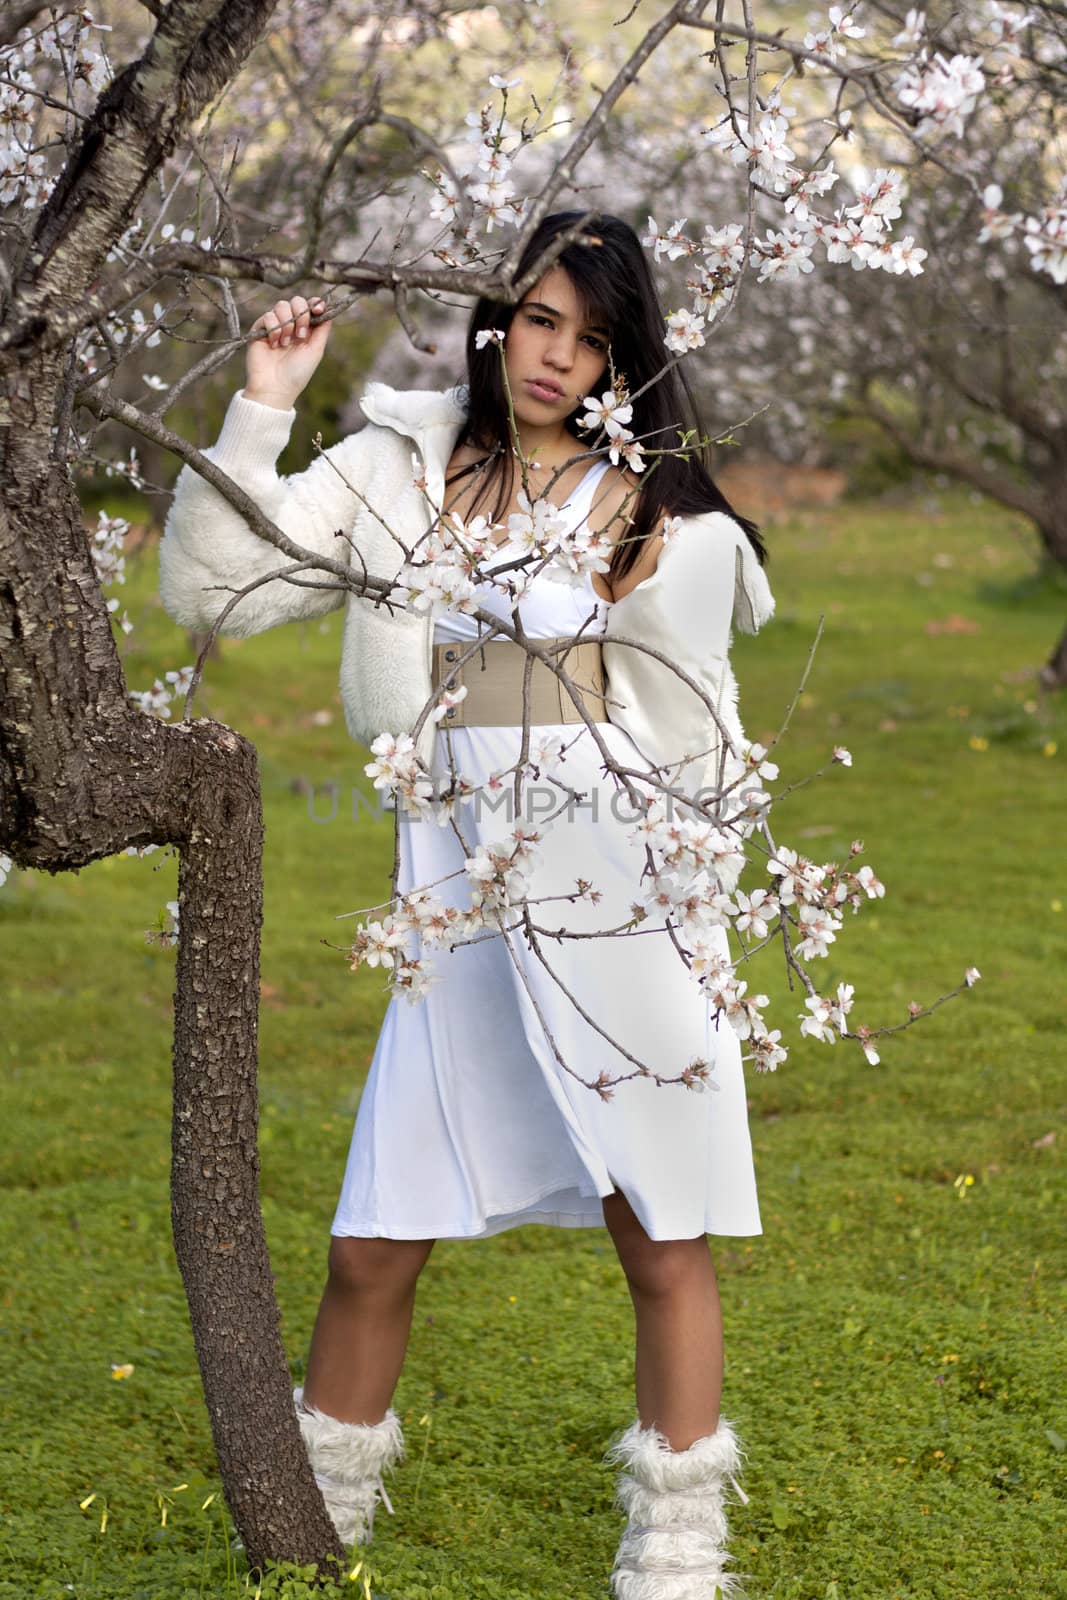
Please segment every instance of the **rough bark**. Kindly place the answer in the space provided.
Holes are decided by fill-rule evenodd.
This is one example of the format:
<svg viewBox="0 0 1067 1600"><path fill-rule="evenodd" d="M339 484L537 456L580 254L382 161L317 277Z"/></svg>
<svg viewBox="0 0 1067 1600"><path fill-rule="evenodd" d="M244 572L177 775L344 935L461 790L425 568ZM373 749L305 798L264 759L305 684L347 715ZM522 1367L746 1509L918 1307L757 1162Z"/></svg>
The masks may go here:
<svg viewBox="0 0 1067 1600"><path fill-rule="evenodd" d="M75 499L61 470L33 483L13 482L0 458L0 848L20 865L55 872L79 867L133 844L172 842L180 847L179 913L181 930L175 996L172 1204L175 1240L227 1500L253 1566L268 1558L308 1561L343 1555L311 1475L294 1416L258 1196L256 1087L262 820L254 749L230 730L206 720L169 726L131 707Z"/></svg>
<svg viewBox="0 0 1067 1600"><path fill-rule="evenodd" d="M175 1240L226 1497L253 1568L270 1559L309 1562L344 1556L311 1474L294 1414L258 1197L256 1090L262 819L255 751L233 731L206 720L170 726L132 707L67 464L54 458L53 439L67 352L35 347L32 337L0 376L0 848L20 866L51 872L75 869L132 845L172 843L180 848L180 935L175 996L172 1206ZM127 69L103 100L41 221L0 325L46 326L50 306L85 296L93 272L177 134L222 87L258 36L274 0L172 0L142 61Z"/></svg>
<svg viewBox="0 0 1067 1600"><path fill-rule="evenodd" d="M290 1379L280 1337L277 1306L259 1205L257 1057L263 825L255 749L218 724L201 721L164 731L190 748L184 809L192 824L181 854L179 885L180 936L175 996L171 1206L175 1247L187 1297L207 1406L228 1502L253 1566L267 1556L304 1563L344 1555L315 1486L293 1414Z"/></svg>

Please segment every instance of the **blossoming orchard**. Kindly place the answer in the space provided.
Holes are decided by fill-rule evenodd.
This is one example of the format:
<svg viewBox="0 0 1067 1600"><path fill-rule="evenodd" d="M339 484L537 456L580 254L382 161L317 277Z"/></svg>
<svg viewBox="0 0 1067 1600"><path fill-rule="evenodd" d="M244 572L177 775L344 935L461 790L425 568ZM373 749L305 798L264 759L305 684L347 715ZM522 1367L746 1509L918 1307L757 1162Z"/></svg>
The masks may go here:
<svg viewBox="0 0 1067 1600"><path fill-rule="evenodd" d="M157 938L176 945L174 1226L228 1498L250 1558L311 1559L338 1549L303 1458L290 1404L255 1190L255 1082L262 827L254 751L237 733L196 713L197 688L211 669L211 638L149 684L128 652L139 622L122 603L127 519L104 510L86 531L74 485L150 487L142 456L192 465L299 574L430 617L458 611L513 641L519 633L479 604L476 587L502 531L521 552L499 584L514 604L538 571L567 586L608 570L610 541L586 528L569 532L535 463L522 461L523 497L505 525L443 513L387 574L313 556L166 420L247 342L243 331L267 294L316 291L342 327L391 321L416 352L428 352L443 310L485 294L512 305L538 277L511 281L522 250L543 217L561 207L628 212L670 289L662 356L700 382L731 342L752 351L762 395L720 388L715 427L724 435L757 409L776 414L767 340L807 299L837 311L813 335L805 372L848 369L856 283L877 281L907 322L909 299L960 259L981 282L1011 280L1061 306L1067 270L1062 104L1067 28L1059 8L995 3L926 12L871 4L802 13L758 2L596 8L595 36L572 37L561 5L513 0L459 11L444 3L230 0L89 8L21 1L0 19L0 873L71 870L108 856L178 851L181 889ZM788 777L788 716L772 744L725 748L715 789L685 796L676 771L613 772L646 863L633 888L631 933L660 918L719 1025L734 1028L759 1071L786 1061L788 1033L855 1050L858 1071L879 1063L878 1038L906 1028L949 995L879 1021L879 999L816 975L855 912L887 893L858 840L844 861L818 861L777 837L775 802L812 773ZM468 846L462 911L423 884L363 913L345 958L379 968L415 1004L434 983L433 950L487 937L536 937L539 906L529 881L549 819L503 828L495 848ZM460 771L442 789L416 754L417 733L461 702L462 688L425 704L417 729L381 728L365 771L399 810L456 830L476 786ZM660 457L703 441L636 437L625 375L614 374L584 401L582 454L652 474ZM573 800L562 742L534 737L524 760L495 786L550 785L562 810ZM801 995L790 1017L774 1018L746 976L753 956L777 947ZM614 1077L582 1080L605 1098L624 1077L648 1076L682 1094L706 1087L708 1060L654 1065L628 1058ZM1056 411L1003 424L1037 430L1060 465L1026 506L1036 522L1063 488L1063 387ZM249 1345L220 1336L219 1304L262 1307L263 1334ZM225 1236L219 1195L241 1211L242 1263L236 1279L210 1241ZM244 1107L224 1147L201 1086L207 1080ZM930 199L941 183L959 200L951 236ZM1049 387L1067 363L1062 331L1042 370ZM573 893L596 905L595 861ZM828 748L823 772L852 765L847 748ZM731 931L733 958L721 959L710 931ZM1026 155L1008 134L1025 105ZM799 400L783 381L782 416L796 417ZM248 1429L250 1395L271 1421Z"/></svg>

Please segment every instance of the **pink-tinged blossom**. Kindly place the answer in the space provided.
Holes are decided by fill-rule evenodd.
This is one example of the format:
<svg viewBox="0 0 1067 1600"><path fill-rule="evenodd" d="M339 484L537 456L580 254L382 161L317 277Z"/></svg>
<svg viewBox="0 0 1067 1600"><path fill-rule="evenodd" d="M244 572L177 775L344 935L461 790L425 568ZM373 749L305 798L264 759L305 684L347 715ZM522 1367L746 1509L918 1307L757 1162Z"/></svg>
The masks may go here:
<svg viewBox="0 0 1067 1600"><path fill-rule="evenodd" d="M560 508L543 496L531 500L525 491L520 491L517 511L509 515L507 525L509 537L527 554L545 555L557 548L562 537L569 531L566 519Z"/></svg>
<svg viewBox="0 0 1067 1600"><path fill-rule="evenodd" d="M768 920L778 914L780 908L777 899L766 890L757 888L749 895L740 890L734 891L739 913L734 924L738 933L751 933L754 938L761 939L768 937Z"/></svg>
<svg viewBox="0 0 1067 1600"><path fill-rule="evenodd" d="M130 697L141 710L162 720L168 719L171 714L171 702L173 697L170 690L157 678L150 690L139 692L130 690Z"/></svg>
<svg viewBox="0 0 1067 1600"><path fill-rule="evenodd" d="M803 893L806 883L814 869L812 863L787 847L778 847L775 857L768 863L767 872L779 878L778 893L782 905L790 905L795 903L798 897L798 891Z"/></svg>
<svg viewBox="0 0 1067 1600"><path fill-rule="evenodd" d="M852 764L852 757L850 752L845 747L839 746L835 746L833 752L833 762L850 768Z"/></svg>
<svg viewBox="0 0 1067 1600"><path fill-rule="evenodd" d="M692 296L694 313L703 316L709 325L725 307L729 300L729 286L720 281L721 275L707 270L704 266L700 265L686 278L686 286Z"/></svg>
<svg viewBox="0 0 1067 1600"><path fill-rule="evenodd" d="M797 279L801 274L811 272L814 264L811 258L813 239L811 234L787 230L779 231L769 230L765 238L753 240L753 261L759 261L758 282L765 282L776 276L786 281Z"/></svg>
<svg viewBox="0 0 1067 1600"><path fill-rule="evenodd" d="M913 50L919 45L926 27L926 12L918 9L912 9L907 12L903 29L893 37L891 43L894 48L904 51Z"/></svg>
<svg viewBox="0 0 1067 1600"><path fill-rule="evenodd" d="M797 224L806 225L812 218L810 202L829 191L840 178L831 161L826 167L794 178L790 192L784 202L784 209L793 215Z"/></svg>
<svg viewBox="0 0 1067 1600"><path fill-rule="evenodd" d="M557 735L542 735L532 735L528 765L534 770L534 776L543 776L551 777L560 775L565 757L562 738Z"/></svg>
<svg viewBox="0 0 1067 1600"><path fill-rule="evenodd" d="M1024 29L1036 20L1034 14L1028 11L1021 12L1009 10L995 0L987 0L986 10L987 14L986 21L993 34L994 44L998 46L1013 45L1017 43Z"/></svg>
<svg viewBox="0 0 1067 1600"><path fill-rule="evenodd" d="M999 184L990 184L983 191L982 227L977 238L979 243L1011 237L1022 220L1021 213L1010 214L1002 210L1003 194Z"/></svg>
<svg viewBox="0 0 1067 1600"><path fill-rule="evenodd" d="M175 697L186 695L190 689L195 669L191 664L179 669L165 672L166 681L172 685L172 692Z"/></svg>
<svg viewBox="0 0 1067 1600"><path fill-rule="evenodd" d="M803 48L812 55L832 63L836 61L840 50L831 31L827 30L821 30L817 33L808 32L803 38Z"/></svg>
<svg viewBox="0 0 1067 1600"><path fill-rule="evenodd" d="M423 998L432 986L439 981L439 974L433 973L417 958L410 958L397 965L391 986L392 993L401 995L410 1003L414 1003Z"/></svg>
<svg viewBox="0 0 1067 1600"><path fill-rule="evenodd" d="M802 937L796 949L802 960L825 958L829 952L828 946L834 942L841 925L840 919L824 908L803 904L798 908L798 918Z"/></svg>
<svg viewBox="0 0 1067 1600"><path fill-rule="evenodd" d="M780 1063L786 1060L788 1055L787 1049L780 1045L781 1031L777 1029L760 1031L754 1028L751 1041L751 1052L745 1059L750 1060L756 1071L763 1072L775 1071Z"/></svg>
<svg viewBox="0 0 1067 1600"><path fill-rule="evenodd" d="M985 80L978 59L958 54L948 59L938 52L931 59L906 67L894 86L899 102L921 115L916 132L922 137L936 131L955 137L962 137L965 118L974 108L978 98L985 90Z"/></svg>
<svg viewBox="0 0 1067 1600"><path fill-rule="evenodd" d="M831 1021L833 1007L830 1001L815 995L806 998L804 1003L810 1015L799 1014L800 1033L824 1043L835 1044L838 1037L838 1033Z"/></svg>
<svg viewBox="0 0 1067 1600"><path fill-rule="evenodd" d="M682 309L671 314L666 318L668 330L663 342L672 353L682 354L705 345L704 329L705 319L686 309Z"/></svg>
<svg viewBox="0 0 1067 1600"><path fill-rule="evenodd" d="M857 881L869 898L882 898L885 894L884 884L877 878L872 868L868 865L863 865L855 875Z"/></svg>
<svg viewBox="0 0 1067 1600"><path fill-rule="evenodd" d="M566 530L557 545L548 564L543 569L545 578L576 587L581 587L587 574L608 572L613 546L611 538L605 532L591 529L586 522L577 528Z"/></svg>
<svg viewBox="0 0 1067 1600"><path fill-rule="evenodd" d="M471 185L468 190L468 197L483 210L486 233L492 233L494 226L504 220L518 225L517 205L513 185L509 180L494 178L487 182Z"/></svg>
<svg viewBox="0 0 1067 1600"><path fill-rule="evenodd" d="M449 717L450 712L460 705L468 692L467 686L462 685L454 689L447 689L443 690L435 707L430 713L430 720L438 722Z"/></svg>
<svg viewBox="0 0 1067 1600"><path fill-rule="evenodd" d="M430 203L429 214L432 220L450 223L455 220L458 210L458 190L451 178L443 172L436 174L434 196Z"/></svg>
<svg viewBox="0 0 1067 1600"><path fill-rule="evenodd" d="M747 984L744 980L737 982L723 1009L727 1020L739 1039L746 1040L752 1036L754 1029L762 1020L759 1015L760 1009L769 1005L769 997L764 994L746 996Z"/></svg>
<svg viewBox="0 0 1067 1600"><path fill-rule="evenodd" d="M461 552L447 550L420 564L405 563L389 596L398 603L408 603L416 612L425 612L434 617L451 610L466 613L473 611L479 602L476 587Z"/></svg>
<svg viewBox="0 0 1067 1600"><path fill-rule="evenodd" d="M857 203L845 209L845 215L851 217L878 216L889 222L901 216L903 184L900 174L893 169L876 169L872 179L859 191Z"/></svg>
<svg viewBox="0 0 1067 1600"><path fill-rule="evenodd" d="M700 249L707 271L734 274L742 267L744 258L743 229L740 224L731 224L715 230L710 224L705 227Z"/></svg>
<svg viewBox="0 0 1067 1600"><path fill-rule="evenodd" d="M892 242L887 253L887 258L882 264L886 270L895 275L909 274L913 276L921 275L924 269L922 264L927 256L928 252L915 244L913 236L907 235L902 240Z"/></svg>
<svg viewBox="0 0 1067 1600"><path fill-rule="evenodd" d="M1067 188L1057 203L1046 206L1039 217L1028 216L1025 220L1024 244L1031 257L1031 265L1034 270L1046 273L1058 284L1067 283Z"/></svg>
<svg viewBox="0 0 1067 1600"><path fill-rule="evenodd" d="M657 262L664 257L670 261L692 254L696 247L694 243L681 233L687 219L683 218L672 223L665 233L661 231L654 217L648 216L648 232L642 236L642 244L653 249L654 258Z"/></svg>
<svg viewBox="0 0 1067 1600"><path fill-rule="evenodd" d="M834 999L830 1004L830 1020L840 1033L844 1033L847 1024L845 1020L853 1005L854 986L842 982L838 986Z"/></svg>
<svg viewBox="0 0 1067 1600"><path fill-rule="evenodd" d="M585 431L605 432L609 441L609 459L617 466L623 459L636 473L644 470L643 448L626 424L632 419L633 409L625 394L618 395L612 390L608 390L598 400L587 396L579 402L586 408L585 415L579 419L578 426Z"/></svg>
<svg viewBox="0 0 1067 1600"><path fill-rule="evenodd" d="M846 13L842 6L830 6L828 16L829 28L807 33L804 39L804 48L814 56L833 64L844 53L841 38L863 38L866 30L855 24L850 13Z"/></svg>
<svg viewBox="0 0 1067 1600"><path fill-rule="evenodd" d="M706 143L722 149L734 165L748 164L750 181L761 184L780 194L787 186L794 152L787 142L788 124L784 110L775 99L757 123L755 133L751 132L746 116L739 111L733 119L727 115L711 128L703 131Z"/></svg>
<svg viewBox="0 0 1067 1600"><path fill-rule="evenodd" d="M794 159L794 151L788 142L789 128L785 117L780 115L765 115L758 120L754 136L749 137L746 129L742 127L742 137L748 149L753 181L763 180L778 193L784 188L790 165Z"/></svg>
<svg viewBox="0 0 1067 1600"><path fill-rule="evenodd" d="M584 430L604 429L613 437L625 432L625 426L632 418L632 406L625 398L621 399L612 390L608 390L598 400L592 397L585 397L578 402L587 409L577 425Z"/></svg>
<svg viewBox="0 0 1067 1600"><path fill-rule="evenodd" d="M488 329L477 332L475 339L476 350L481 350L489 344L503 345L505 341L505 335L503 331L498 329Z"/></svg>
<svg viewBox="0 0 1067 1600"><path fill-rule="evenodd" d="M407 774L414 766L415 754L413 738L407 734L396 736L386 732L377 736L370 746L371 753L378 759L364 765L365 775L371 777L375 788L390 788L401 775Z"/></svg>
<svg viewBox="0 0 1067 1600"><path fill-rule="evenodd" d="M828 14L829 21L832 29L844 37L856 39L865 37L866 30L854 21L855 7L847 9L839 5L831 5Z"/></svg>
<svg viewBox="0 0 1067 1600"><path fill-rule="evenodd" d="M396 958L396 952L404 943L405 933L402 927L396 925L391 915L381 920L373 920L359 927L349 953L350 967L353 971L360 965L375 967L392 968Z"/></svg>
<svg viewBox="0 0 1067 1600"><path fill-rule="evenodd" d="M741 752L747 766L756 770L759 776L771 782L779 777L779 767L766 759L767 751L761 744L754 742L742 745Z"/></svg>

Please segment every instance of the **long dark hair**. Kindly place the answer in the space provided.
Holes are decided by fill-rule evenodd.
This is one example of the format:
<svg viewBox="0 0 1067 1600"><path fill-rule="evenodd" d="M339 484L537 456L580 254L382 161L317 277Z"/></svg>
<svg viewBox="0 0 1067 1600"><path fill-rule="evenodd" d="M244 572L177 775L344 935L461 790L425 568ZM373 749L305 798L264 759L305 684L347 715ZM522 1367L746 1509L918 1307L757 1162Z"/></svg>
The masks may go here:
<svg viewBox="0 0 1067 1600"><path fill-rule="evenodd" d="M681 365L676 365L652 382L668 357L664 342L665 318L643 249L634 230L617 216L596 214L583 229L581 238L563 248L556 261L568 274L589 315L609 328L612 364L635 396L629 428L647 449L674 448L682 430L697 440L704 438L697 405ZM710 475L705 448L694 445L682 456L665 455L654 458L642 476L640 493L627 509L633 520L627 537L614 545L608 581L623 577L637 561L644 544L663 516L695 515L715 510L727 513L742 527L762 564L767 551L755 523L735 512ZM494 519L501 515L513 488L513 455L500 351L491 340L478 349L477 335L488 330L507 330L517 308L482 297L473 308L466 343L470 411L458 442L487 452L493 463L475 500L481 502L492 485L498 488ZM582 221L583 212L569 211L547 216L533 235L518 264L514 282L519 280L560 233ZM577 421L584 411L579 405L565 423L578 439Z"/></svg>

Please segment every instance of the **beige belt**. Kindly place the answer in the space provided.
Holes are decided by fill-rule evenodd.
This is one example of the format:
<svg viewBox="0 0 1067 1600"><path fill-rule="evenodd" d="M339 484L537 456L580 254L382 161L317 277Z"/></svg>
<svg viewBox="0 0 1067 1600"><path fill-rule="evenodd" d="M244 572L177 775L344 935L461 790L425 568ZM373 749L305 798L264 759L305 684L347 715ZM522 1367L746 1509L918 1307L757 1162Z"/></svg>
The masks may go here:
<svg viewBox="0 0 1067 1600"><path fill-rule="evenodd" d="M492 639L479 646L469 642L442 642L433 646L433 685L435 692L445 688L467 687L467 695L439 720L442 727L493 725L521 726L523 721L523 685L527 651L510 640ZM565 637L536 639L537 647L547 651L571 679L592 722L608 721L603 702L605 687L600 640L574 641ZM529 700L529 725L549 725L582 721L582 715L561 681L546 663L530 657ZM467 660L458 666L461 656L473 649Z"/></svg>

